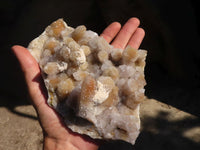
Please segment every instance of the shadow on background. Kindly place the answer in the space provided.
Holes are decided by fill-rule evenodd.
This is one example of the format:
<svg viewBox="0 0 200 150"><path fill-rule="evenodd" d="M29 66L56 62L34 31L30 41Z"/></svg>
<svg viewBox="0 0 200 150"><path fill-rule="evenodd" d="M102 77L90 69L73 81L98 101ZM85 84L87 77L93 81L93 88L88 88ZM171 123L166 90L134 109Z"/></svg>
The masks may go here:
<svg viewBox="0 0 200 150"><path fill-rule="evenodd" d="M21 112L17 110L16 109L17 106L30 105L28 98L24 97L22 100L19 96L9 95L11 94L6 92L8 91L0 91L1 92L3 92L3 95L2 93L0 99L1 99L0 103L0 107L5 107L11 112L22 117L24 117L32 119L37 120L38 118L32 115L31 115L24 113Z"/></svg>
<svg viewBox="0 0 200 150"><path fill-rule="evenodd" d="M42 33L45 27L58 18L64 18L68 25L75 27L75 26L83 24L89 29L95 31L100 34L107 25L114 21L117 21L123 24L131 17L138 17L141 22L141 27L145 29L146 35L141 47L148 50L147 64L145 73L147 82L146 90L146 94L149 98L153 98L195 115L199 117L200 111L200 59L200 52L198 47L200 31L200 25L198 15L199 11L198 6L195 0L170 0L166 1L152 0L60 0L55 1L51 0L42 0L44 1L34 0L29 1L23 0L8 0L0 2L1 32L0 43L1 53L0 57L1 69L1 73L0 77L1 81L0 94L0 107L6 107L12 112L25 117L36 118L15 111L15 107L21 105L26 105L30 104L27 100L27 91L22 73L19 65L15 57L11 52L10 47L16 44L22 45L26 47L30 41ZM199 147L199 143L195 143L182 136L180 132L176 133L172 128L172 132L164 134L162 128L170 126L172 127L181 126L185 123L184 121L170 122L165 122L162 118L162 113L155 118L149 118L144 122L144 126L148 127L151 121L157 122L156 127L160 130L156 134L145 130L141 133L137 143L134 147L137 149L146 149L143 147L148 147L151 149L161 149L164 147L167 149L186 149ZM197 122L188 118L186 121L195 123L194 125L188 123L188 128L192 128ZM111 145L106 145L111 148L120 148L120 144ZM129 145L127 149L133 147ZM164 125L161 127L158 125Z"/></svg>

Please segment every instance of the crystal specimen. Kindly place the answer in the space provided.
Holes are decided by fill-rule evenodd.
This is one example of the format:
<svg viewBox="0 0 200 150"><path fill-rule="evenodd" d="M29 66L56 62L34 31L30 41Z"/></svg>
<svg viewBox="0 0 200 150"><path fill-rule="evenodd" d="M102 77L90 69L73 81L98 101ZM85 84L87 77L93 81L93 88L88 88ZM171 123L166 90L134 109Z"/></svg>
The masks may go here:
<svg viewBox="0 0 200 150"><path fill-rule="evenodd" d="M43 33L29 44L28 48L31 53L38 62L41 69L43 78L48 92L48 104L62 115L65 123L72 131L87 135L95 139L118 140L123 140L134 144L139 132L140 127L139 108L141 102L144 98L144 86L146 83L144 77L144 71L146 54L146 50L137 50L129 46L127 46L124 50L115 48L107 43L104 38L100 37L94 32L86 29L83 25L76 28L69 27L62 19L58 19L46 28Z"/></svg>

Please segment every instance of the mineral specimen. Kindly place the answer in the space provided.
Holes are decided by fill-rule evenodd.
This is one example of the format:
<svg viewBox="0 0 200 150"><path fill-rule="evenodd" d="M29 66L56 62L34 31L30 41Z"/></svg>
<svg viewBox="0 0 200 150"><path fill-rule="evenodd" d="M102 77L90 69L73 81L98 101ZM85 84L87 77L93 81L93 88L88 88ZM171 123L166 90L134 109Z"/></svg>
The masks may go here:
<svg viewBox="0 0 200 150"><path fill-rule="evenodd" d="M104 38L98 36L95 32L88 30L83 25L76 28L69 27L62 19L58 19L45 29L43 33L29 44L28 48L31 53L38 62L41 69L43 78L48 92L48 104L62 115L65 123L72 131L87 135L95 139L118 140L123 140L134 144L139 132L140 126L139 109L141 101L144 99L144 86L146 83L144 77L144 71L146 54L146 50L137 50L129 46L127 46L124 50L115 48L107 43Z"/></svg>

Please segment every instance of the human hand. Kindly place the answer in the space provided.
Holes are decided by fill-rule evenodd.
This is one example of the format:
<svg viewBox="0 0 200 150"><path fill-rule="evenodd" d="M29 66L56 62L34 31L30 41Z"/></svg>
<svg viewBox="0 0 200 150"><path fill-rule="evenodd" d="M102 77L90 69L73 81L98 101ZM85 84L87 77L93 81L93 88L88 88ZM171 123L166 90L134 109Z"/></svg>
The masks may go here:
<svg viewBox="0 0 200 150"><path fill-rule="evenodd" d="M145 33L144 29L140 28L139 29L140 20L136 18L130 18L122 28L121 30L121 25L117 22L115 22L111 24L105 29L101 35L105 40L116 48L120 48L123 49L127 46L129 45L134 48L137 49L138 49L141 43L142 42L145 35Z"/></svg>
<svg viewBox="0 0 200 150"><path fill-rule="evenodd" d="M47 92L44 86L39 66L37 62L29 52L26 48L19 46L13 46L12 49L14 53L19 61L26 80L27 85L28 89L31 99L31 101L38 115L41 126L43 130L44 136L44 146L43 146L45 150L54 150L56 149L60 150L64 149L69 150L67 149L74 150L93 150L98 149L99 143L95 140L93 140L88 137L78 134L74 133L69 129L65 126L60 117L52 108L48 106L46 102L47 100ZM139 24L139 20L135 18L130 18L121 30L121 26L118 22L113 23L106 28L101 35L101 36L105 38L107 42L111 43L115 47L124 49L128 45L138 49L144 37L144 31L142 28L138 28Z"/></svg>

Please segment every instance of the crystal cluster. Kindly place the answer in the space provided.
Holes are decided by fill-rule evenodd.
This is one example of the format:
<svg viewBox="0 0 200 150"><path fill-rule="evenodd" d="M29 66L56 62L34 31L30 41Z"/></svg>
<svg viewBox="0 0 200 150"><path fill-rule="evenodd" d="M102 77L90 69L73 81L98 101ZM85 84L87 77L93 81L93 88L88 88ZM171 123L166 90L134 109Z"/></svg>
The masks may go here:
<svg viewBox="0 0 200 150"><path fill-rule="evenodd" d="M39 37L35 39L29 44L28 48L31 53L38 62L41 68L42 74L48 93L48 104L62 115L66 124L72 131L87 135L93 138L111 140L123 140L134 144L139 132L140 127L139 108L141 102L144 98L144 86L146 83L144 77L144 70L146 54L146 50L137 50L129 46L127 46L124 50L115 48L107 43L104 38L100 37L94 32L86 29L86 27L82 25L75 28L69 27L62 19L58 19L46 28L44 32Z"/></svg>

